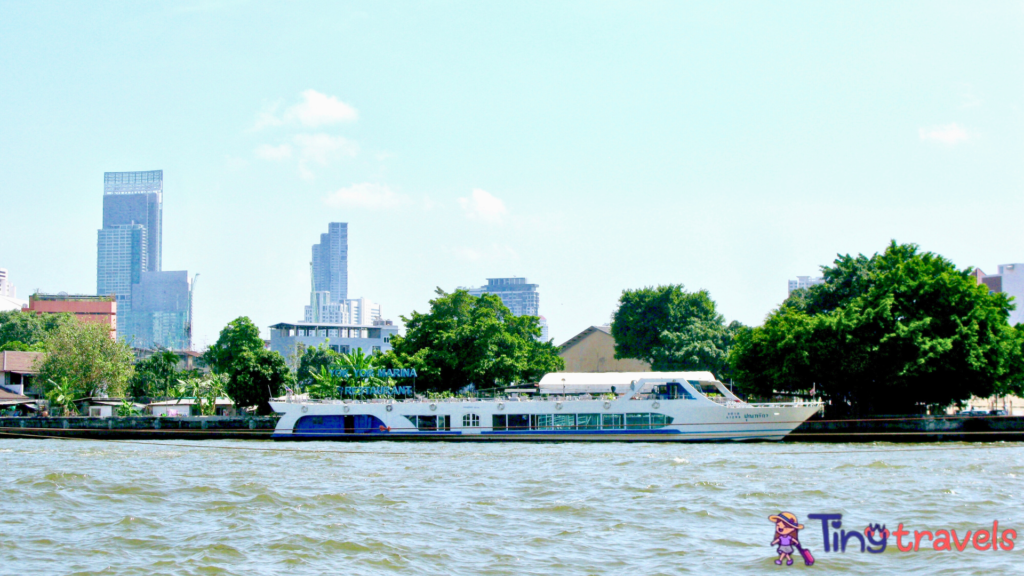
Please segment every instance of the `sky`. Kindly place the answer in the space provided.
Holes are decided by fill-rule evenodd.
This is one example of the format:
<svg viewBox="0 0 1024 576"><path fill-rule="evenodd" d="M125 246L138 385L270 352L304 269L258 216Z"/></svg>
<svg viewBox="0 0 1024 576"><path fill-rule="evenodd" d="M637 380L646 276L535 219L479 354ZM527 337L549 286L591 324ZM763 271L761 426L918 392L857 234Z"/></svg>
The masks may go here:
<svg viewBox="0 0 1024 576"><path fill-rule="evenodd" d="M998 264L1024 262L1024 2L759 2L564 1L248 2L244 1L0 2L0 261L23 299L33 292L94 293L104 171L164 170L163 269L198 273L194 305L195 347L210 346L228 321L247 315L268 335L269 324L299 320L309 299L311 247L331 222L349 222L349 295L378 301L389 319L427 310L435 289L483 285L488 277L521 276L540 286L540 310L557 345L591 325L608 324L622 290L665 284L708 290L727 320L756 325L785 298L789 278L817 274L839 254L876 253L894 239L992 273Z"/></svg>

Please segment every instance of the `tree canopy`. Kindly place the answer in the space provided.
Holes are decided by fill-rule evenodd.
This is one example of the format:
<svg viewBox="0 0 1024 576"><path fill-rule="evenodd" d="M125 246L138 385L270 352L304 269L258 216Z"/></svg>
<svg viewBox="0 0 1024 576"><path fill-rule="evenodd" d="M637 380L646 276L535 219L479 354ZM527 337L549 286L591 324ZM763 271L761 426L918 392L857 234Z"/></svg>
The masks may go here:
<svg viewBox="0 0 1024 576"><path fill-rule="evenodd" d="M324 344L307 347L300 358L296 376L298 387L301 389L305 389L314 383L313 374L319 375L324 368L328 369L337 362L339 361L339 354L329 348Z"/></svg>
<svg viewBox="0 0 1024 576"><path fill-rule="evenodd" d="M476 297L463 290L447 293L438 288L427 313L413 312L410 317L401 317L406 326L406 336L392 336L392 350L382 356L382 366L417 369L417 387L439 391L457 391L471 384L480 389L538 380L543 374L564 369L564 362L558 355L558 349L552 343L538 341L541 331L538 316L514 316L497 296L489 294Z"/></svg>
<svg viewBox="0 0 1024 576"><path fill-rule="evenodd" d="M284 359L279 353L266 350L257 328L248 317L239 317L228 324L221 332L217 342L203 356L215 373L225 375L224 391L234 402L239 409L255 407L258 414L270 414L272 410L269 404L270 398L280 395L282 388L292 383L294 378Z"/></svg>
<svg viewBox="0 0 1024 576"><path fill-rule="evenodd" d="M75 320L73 315L65 313L40 315L15 310L0 312L0 350L44 351L44 345L47 335L58 327Z"/></svg>
<svg viewBox="0 0 1024 576"><path fill-rule="evenodd" d="M37 382L41 383L47 393L56 382L71 387L65 391L79 398L104 395L115 397L124 396L133 372L132 362L134 358L131 350L126 344L111 339L109 327L102 324L81 322L73 318L69 321L63 321L45 337L44 344L47 352L39 368L40 372Z"/></svg>
<svg viewBox="0 0 1024 576"><path fill-rule="evenodd" d="M947 259L929 252L920 252L917 245L891 243L884 253L868 257L839 256L832 267L823 267L825 284L796 291L780 308L770 314L763 326L740 333L730 356L741 388L760 395L813 390L829 403L828 412L835 416L880 413L916 413L930 406L938 410L969 397L1022 392L1024 330L1009 327L1008 318L1012 305L1005 294L991 294L986 286L979 286L967 270L959 270Z"/></svg>
<svg viewBox="0 0 1024 576"><path fill-rule="evenodd" d="M639 359L650 363L655 371L710 371L720 378L729 378L731 371L728 354L735 336L744 327L737 321L727 325L707 291L688 292L681 284L622 291L619 306L613 317L612 335L615 340L615 357Z"/></svg>
<svg viewBox="0 0 1024 576"><path fill-rule="evenodd" d="M134 374L130 382L128 393L131 397L162 397L173 396L178 380L191 376L180 373L177 369L179 360L176 354L168 350L161 350L136 363Z"/></svg>

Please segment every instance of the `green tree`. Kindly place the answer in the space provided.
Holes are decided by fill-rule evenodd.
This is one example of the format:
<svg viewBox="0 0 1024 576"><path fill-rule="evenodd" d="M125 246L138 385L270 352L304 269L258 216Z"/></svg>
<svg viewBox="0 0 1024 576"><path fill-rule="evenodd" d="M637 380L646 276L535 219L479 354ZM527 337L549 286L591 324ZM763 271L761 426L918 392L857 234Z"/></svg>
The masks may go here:
<svg viewBox="0 0 1024 576"><path fill-rule="evenodd" d="M300 358L299 365L296 376L297 384L300 389L305 389L313 383L313 379L312 375L321 373L322 368L329 368L335 364L339 359L339 354L327 347L325 343L318 346L307 347Z"/></svg>
<svg viewBox="0 0 1024 576"><path fill-rule="evenodd" d="M420 388L441 391L457 391L473 383L477 389L538 380L544 373L564 369L564 364L554 344L536 341L541 332L538 318L533 316L514 316L497 296L486 294L477 298L462 289L449 294L438 288L428 313L413 312L409 318L401 317L406 326L406 335L392 337L392 350L380 357L380 366L395 368L414 368L418 372L417 384Z"/></svg>
<svg viewBox="0 0 1024 576"><path fill-rule="evenodd" d="M228 373L239 357L244 351L253 353L264 349L264 343L260 335L259 328L247 317L242 316L232 321L222 330L216 343L208 348L202 357L215 373Z"/></svg>
<svg viewBox="0 0 1024 576"><path fill-rule="evenodd" d="M129 386L129 396L134 397L164 397L172 395L177 381L182 377L177 370L179 359L174 353L168 350L159 351L135 364L135 370Z"/></svg>
<svg viewBox="0 0 1024 576"><path fill-rule="evenodd" d="M884 253L868 257L838 256L834 267L824 269L826 282L797 295L771 314L763 326L740 333L730 357L742 388L763 396L812 390L829 402L828 411L833 416L887 413L917 413L928 407L939 410L973 395L1020 394L1024 348L1024 331L1010 327L1007 320L1013 305L1004 294L990 294L986 287L978 286L967 270L959 271L951 262L933 253L921 253L916 245L891 243Z"/></svg>
<svg viewBox="0 0 1024 576"><path fill-rule="evenodd" d="M179 403L183 400L194 400L193 405L200 416L216 416L216 400L225 395L225 380L222 375L212 374L199 377L192 377L185 379L179 379L174 389L174 393Z"/></svg>
<svg viewBox="0 0 1024 576"><path fill-rule="evenodd" d="M221 332L217 342L207 351L204 357L215 373L225 376L224 391L234 402L237 408L242 409L255 407L258 414L270 414L272 410L269 404L270 398L280 395L282 387L293 384L294 378L283 357L279 354L265 349L257 328L248 317L240 317L229 323Z"/></svg>
<svg viewBox="0 0 1024 576"><path fill-rule="evenodd" d="M38 342L34 344L30 345L14 340L0 345L0 352L5 351L37 352L45 352L45 346L43 342Z"/></svg>
<svg viewBox="0 0 1024 576"><path fill-rule="evenodd" d="M731 374L728 354L736 335L744 328L738 321L726 326L724 317L717 312L715 303L705 290L689 293L680 284L632 290L625 290L620 297L619 306L613 317L612 334L615 341L615 357L639 359L650 363L655 371L709 371L721 378L729 378Z"/></svg>
<svg viewBox="0 0 1024 576"><path fill-rule="evenodd" d="M76 320L61 324L46 335L45 344L47 352L39 368L39 381L46 383L69 381L77 398L97 396L120 397L126 393L129 381L133 373L133 354L126 344L111 339L109 327L101 324L80 322Z"/></svg>
<svg viewBox="0 0 1024 576"><path fill-rule="evenodd" d="M58 381L48 380L49 385L45 395L54 411L54 415L67 416L73 416L78 414L77 408L74 402L77 396L77 389L67 377L61 377Z"/></svg>
<svg viewBox="0 0 1024 576"><path fill-rule="evenodd" d="M58 327L75 320L73 315L64 313L58 314L44 314L40 315L13 310L0 312L0 350L19 350L24 347L26 351L41 351L47 335ZM6 345L16 343L13 348Z"/></svg>

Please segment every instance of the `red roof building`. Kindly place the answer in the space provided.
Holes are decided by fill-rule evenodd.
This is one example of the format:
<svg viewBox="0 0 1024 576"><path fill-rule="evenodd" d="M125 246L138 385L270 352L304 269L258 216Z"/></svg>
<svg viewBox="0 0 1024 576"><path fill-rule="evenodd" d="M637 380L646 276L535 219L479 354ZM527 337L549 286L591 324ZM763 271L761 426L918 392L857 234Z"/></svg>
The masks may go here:
<svg viewBox="0 0 1024 576"><path fill-rule="evenodd" d="M35 294L30 297L29 306L22 311L35 313L39 315L46 313L72 313L82 322L100 323L109 326L111 339L116 338L117 324L117 302L113 296L74 295L60 294Z"/></svg>

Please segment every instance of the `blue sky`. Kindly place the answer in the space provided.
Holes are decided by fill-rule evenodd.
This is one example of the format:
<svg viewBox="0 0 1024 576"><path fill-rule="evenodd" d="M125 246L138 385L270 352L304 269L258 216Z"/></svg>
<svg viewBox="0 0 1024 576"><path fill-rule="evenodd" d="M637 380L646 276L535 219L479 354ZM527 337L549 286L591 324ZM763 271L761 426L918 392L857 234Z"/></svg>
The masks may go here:
<svg viewBox="0 0 1024 576"><path fill-rule="evenodd" d="M310 247L333 220L350 223L350 294L379 301L390 318L425 308L435 289L482 284L487 277L518 275L541 285L541 309L558 344L591 324L607 323L622 289L669 283L708 289L727 318L755 325L785 298L787 279L815 273L839 253L877 252L893 238L993 272L997 263L1024 262L1024 2L375 2L191 2L52 3L0 1L0 259L20 292L95 292L96 231L101 225L103 171L165 170L163 269L199 272L195 307L196 345L212 344L226 322L246 314L262 327L299 319L308 300Z"/></svg>

